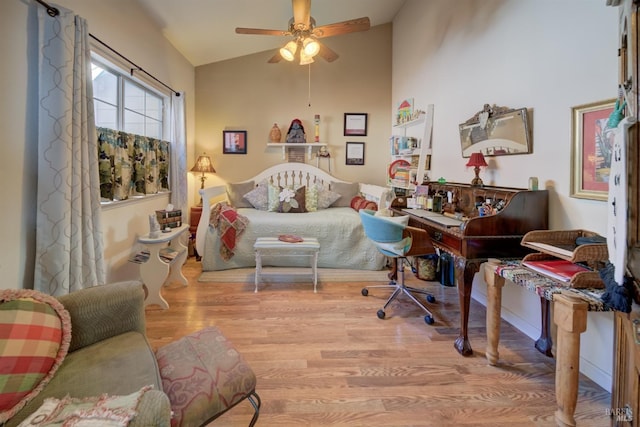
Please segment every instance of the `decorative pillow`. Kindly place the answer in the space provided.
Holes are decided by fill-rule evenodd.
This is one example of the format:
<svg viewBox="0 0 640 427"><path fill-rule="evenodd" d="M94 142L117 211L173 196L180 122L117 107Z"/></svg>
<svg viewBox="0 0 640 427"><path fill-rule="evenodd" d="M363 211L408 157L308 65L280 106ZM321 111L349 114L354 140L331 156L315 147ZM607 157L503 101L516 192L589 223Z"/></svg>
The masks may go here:
<svg viewBox="0 0 640 427"><path fill-rule="evenodd" d="M302 186L295 191L289 188L281 188L279 195L279 199L278 212L293 213L302 213L306 212L305 198L306 192L306 186Z"/></svg>
<svg viewBox="0 0 640 427"><path fill-rule="evenodd" d="M265 211L268 210L268 189L266 181L262 181L254 188L243 196L250 204L250 205L256 209Z"/></svg>
<svg viewBox="0 0 640 427"><path fill-rule="evenodd" d="M238 183L228 183L226 187L227 196L230 205L236 208L249 208L253 207L249 201L245 200L244 195L249 192L255 188L253 180L248 182Z"/></svg>
<svg viewBox="0 0 640 427"><path fill-rule="evenodd" d="M8 420L43 389L57 371L68 351L71 338L71 324L69 314L56 298L33 290L11 290L0 290L0 365L2 369L0 373L0 425Z"/></svg>
<svg viewBox="0 0 640 427"><path fill-rule="evenodd" d="M408 224L410 217L409 215L401 215L397 216L379 216L382 218L386 220L398 223L404 226L408 226Z"/></svg>
<svg viewBox="0 0 640 427"><path fill-rule="evenodd" d="M360 196L356 196L351 200L350 207L357 211L361 210L362 209L366 209L370 210L377 211L377 205L375 202L366 200L364 197Z"/></svg>
<svg viewBox="0 0 640 427"><path fill-rule="evenodd" d="M305 204L307 212L314 212L318 210L318 195L320 190L317 185L312 185L307 187L305 197Z"/></svg>
<svg viewBox="0 0 640 427"><path fill-rule="evenodd" d="M337 201L332 204L333 207L350 207L350 203L353 198L359 194L359 183L333 182L332 180L331 185L331 190L341 195L341 196Z"/></svg>
<svg viewBox="0 0 640 427"><path fill-rule="evenodd" d="M318 209L326 209L333 205L341 196L341 195L336 192L324 188L319 190L318 197Z"/></svg>
<svg viewBox="0 0 640 427"><path fill-rule="evenodd" d="M280 199L279 201L279 196L281 189L281 187L269 183L267 188L268 192L268 205L267 210L271 212L278 212L279 205Z"/></svg>
<svg viewBox="0 0 640 427"><path fill-rule="evenodd" d="M61 399L51 397L45 399L41 407L22 422L19 426L76 426L91 425L107 427L126 426L137 414L137 407L144 394L154 386L149 385L131 394L123 396L110 396L106 394L99 396L80 398L72 398L68 395Z"/></svg>

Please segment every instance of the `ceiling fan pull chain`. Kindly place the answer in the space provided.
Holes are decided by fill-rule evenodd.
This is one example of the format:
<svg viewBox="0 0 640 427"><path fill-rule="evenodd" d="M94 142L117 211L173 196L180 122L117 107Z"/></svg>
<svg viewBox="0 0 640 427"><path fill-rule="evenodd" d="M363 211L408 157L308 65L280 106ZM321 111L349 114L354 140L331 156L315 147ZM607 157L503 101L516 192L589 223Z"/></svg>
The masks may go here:
<svg viewBox="0 0 640 427"><path fill-rule="evenodd" d="M311 64L308 64L308 102L308 106L311 107Z"/></svg>

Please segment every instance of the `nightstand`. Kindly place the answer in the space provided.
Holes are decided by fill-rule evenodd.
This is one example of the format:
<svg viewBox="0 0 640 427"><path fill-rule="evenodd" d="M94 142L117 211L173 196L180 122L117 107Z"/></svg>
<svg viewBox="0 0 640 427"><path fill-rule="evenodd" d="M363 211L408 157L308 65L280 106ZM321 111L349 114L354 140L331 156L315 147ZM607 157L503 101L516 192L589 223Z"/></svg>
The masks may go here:
<svg viewBox="0 0 640 427"><path fill-rule="evenodd" d="M202 212L202 205L191 207L190 212L190 220L189 222L190 226L189 228L190 238L189 242L192 249L193 250L189 252L190 256L193 252L193 254L199 262L201 258L197 252L195 248L195 240L198 224L200 220Z"/></svg>

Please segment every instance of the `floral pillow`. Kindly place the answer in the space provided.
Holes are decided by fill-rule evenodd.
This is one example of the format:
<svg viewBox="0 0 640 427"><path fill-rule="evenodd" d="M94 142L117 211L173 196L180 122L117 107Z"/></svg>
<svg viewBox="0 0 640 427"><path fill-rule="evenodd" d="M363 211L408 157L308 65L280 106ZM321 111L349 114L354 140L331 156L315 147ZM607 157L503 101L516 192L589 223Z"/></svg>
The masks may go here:
<svg viewBox="0 0 640 427"><path fill-rule="evenodd" d="M307 212L305 200L306 196L306 186L302 186L295 190L288 187L278 187L273 185L269 185L269 211L291 213L302 213Z"/></svg>
<svg viewBox="0 0 640 427"><path fill-rule="evenodd" d="M69 314L56 298L33 290L2 290L0 294L0 330L3 331L0 341L0 400L0 425L15 415L25 404L36 396L51 379L61 364L67 353L71 338L71 324Z"/></svg>

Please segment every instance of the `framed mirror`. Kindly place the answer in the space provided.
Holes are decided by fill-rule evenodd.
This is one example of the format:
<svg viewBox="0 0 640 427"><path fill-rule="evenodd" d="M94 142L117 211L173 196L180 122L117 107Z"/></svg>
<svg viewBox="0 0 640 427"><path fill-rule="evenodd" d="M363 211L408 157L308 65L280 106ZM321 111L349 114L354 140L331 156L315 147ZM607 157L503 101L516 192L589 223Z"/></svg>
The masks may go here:
<svg viewBox="0 0 640 427"><path fill-rule="evenodd" d="M527 154L532 152L532 141L529 123L529 115L526 108L514 109L485 104L484 108L467 121L459 125L462 156L466 158L470 157L471 153L480 152L485 156L497 156L519 154Z"/></svg>

